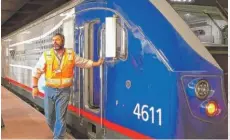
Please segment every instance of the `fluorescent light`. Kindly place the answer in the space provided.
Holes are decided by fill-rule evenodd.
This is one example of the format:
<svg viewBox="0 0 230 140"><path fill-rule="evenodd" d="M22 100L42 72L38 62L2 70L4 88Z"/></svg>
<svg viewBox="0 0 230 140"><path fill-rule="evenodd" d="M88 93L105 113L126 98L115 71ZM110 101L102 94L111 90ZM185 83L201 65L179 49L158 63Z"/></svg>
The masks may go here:
<svg viewBox="0 0 230 140"><path fill-rule="evenodd" d="M32 32L28 31L25 31L20 34L30 34Z"/></svg>
<svg viewBox="0 0 230 140"><path fill-rule="evenodd" d="M184 15L188 17L190 16L190 13L188 13L186 14Z"/></svg>
<svg viewBox="0 0 230 140"><path fill-rule="evenodd" d="M63 13L61 13L60 16L65 16L65 14Z"/></svg>

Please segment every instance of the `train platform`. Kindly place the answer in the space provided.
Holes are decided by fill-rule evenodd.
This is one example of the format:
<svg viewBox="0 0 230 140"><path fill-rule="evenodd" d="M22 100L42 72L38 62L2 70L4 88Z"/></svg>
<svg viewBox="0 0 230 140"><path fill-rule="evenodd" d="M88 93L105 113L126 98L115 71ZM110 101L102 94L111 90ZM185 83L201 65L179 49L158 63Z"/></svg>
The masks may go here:
<svg viewBox="0 0 230 140"><path fill-rule="evenodd" d="M52 133L46 123L44 115L22 100L17 96L2 86L1 87L1 111L2 117L5 127L1 128L1 139L52 139ZM67 134L66 139L74 139L68 134Z"/></svg>

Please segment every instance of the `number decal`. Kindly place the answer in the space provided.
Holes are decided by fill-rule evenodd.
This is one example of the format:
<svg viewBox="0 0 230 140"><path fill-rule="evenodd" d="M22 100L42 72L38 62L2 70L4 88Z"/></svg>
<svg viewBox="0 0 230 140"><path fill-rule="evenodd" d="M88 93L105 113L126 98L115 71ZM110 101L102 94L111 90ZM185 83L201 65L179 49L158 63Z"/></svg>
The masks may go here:
<svg viewBox="0 0 230 140"><path fill-rule="evenodd" d="M161 109L159 109L155 112L159 113L159 124L161 127L162 123L162 113Z"/></svg>
<svg viewBox="0 0 230 140"><path fill-rule="evenodd" d="M158 121L158 125L161 126L162 124L162 109L160 108L155 111L155 108L154 107L150 107L147 105L142 105L142 106L138 103L137 103L133 111L133 114L137 116L137 119L141 120L140 119L146 122L151 122L153 125L155 122L155 117Z"/></svg>
<svg viewBox="0 0 230 140"><path fill-rule="evenodd" d="M151 107L150 110L152 114L151 114L152 116L152 120L151 120L154 125L154 107Z"/></svg>
<svg viewBox="0 0 230 140"><path fill-rule="evenodd" d="M143 105L141 110L141 114L142 118L144 121L148 121L149 117L149 115L147 111L146 112L146 108L148 108L148 106L147 105Z"/></svg>
<svg viewBox="0 0 230 140"><path fill-rule="evenodd" d="M138 115L137 116L139 120L141 115L140 110L140 106L141 105L137 104L133 112L134 115Z"/></svg>

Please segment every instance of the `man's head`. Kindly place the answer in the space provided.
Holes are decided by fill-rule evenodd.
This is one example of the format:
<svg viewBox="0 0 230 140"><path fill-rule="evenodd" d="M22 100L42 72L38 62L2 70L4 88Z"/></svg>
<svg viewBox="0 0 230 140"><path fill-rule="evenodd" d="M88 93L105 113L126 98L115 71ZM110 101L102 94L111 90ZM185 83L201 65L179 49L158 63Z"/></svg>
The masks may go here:
<svg viewBox="0 0 230 140"><path fill-rule="evenodd" d="M65 40L64 35L60 34L62 33L58 33L54 35L52 39L53 46L55 50L59 50L63 48L64 48L64 42Z"/></svg>

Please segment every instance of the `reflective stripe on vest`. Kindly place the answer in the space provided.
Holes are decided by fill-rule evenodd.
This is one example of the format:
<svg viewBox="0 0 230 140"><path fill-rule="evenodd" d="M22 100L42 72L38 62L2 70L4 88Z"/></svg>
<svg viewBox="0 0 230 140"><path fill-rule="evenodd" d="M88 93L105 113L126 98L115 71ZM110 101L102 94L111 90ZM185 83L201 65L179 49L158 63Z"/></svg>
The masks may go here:
<svg viewBox="0 0 230 140"><path fill-rule="evenodd" d="M63 84L64 85L72 83L73 79L74 78L65 78L57 79L53 79L47 78L46 81L46 83L50 85L52 84L56 85L60 85Z"/></svg>

